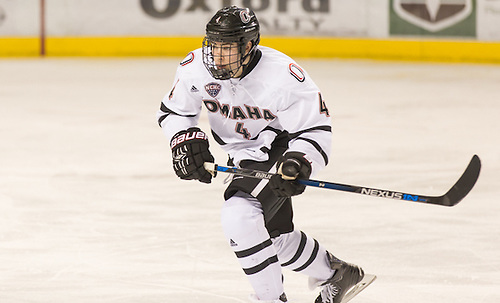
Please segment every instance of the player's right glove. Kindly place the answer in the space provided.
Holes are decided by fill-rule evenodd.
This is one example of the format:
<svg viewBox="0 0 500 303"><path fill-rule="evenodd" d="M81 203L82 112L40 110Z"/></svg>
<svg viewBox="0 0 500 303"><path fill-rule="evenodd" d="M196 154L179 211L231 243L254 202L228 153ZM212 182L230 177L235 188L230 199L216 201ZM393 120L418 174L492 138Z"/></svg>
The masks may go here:
<svg viewBox="0 0 500 303"><path fill-rule="evenodd" d="M296 179L308 179L310 176L312 168L310 162L305 158L305 154L300 152L288 152L277 162L278 169L278 173L272 177L269 182L269 185L277 197L288 197L298 195L304 192L306 186L297 182Z"/></svg>
<svg viewBox="0 0 500 303"><path fill-rule="evenodd" d="M212 176L204 167L204 162L214 162L214 158L209 150L209 143L207 135L197 127L193 127L186 130L181 131L174 135L170 143L173 160L173 167L178 177L185 180L192 180L194 179L204 183L211 183Z"/></svg>

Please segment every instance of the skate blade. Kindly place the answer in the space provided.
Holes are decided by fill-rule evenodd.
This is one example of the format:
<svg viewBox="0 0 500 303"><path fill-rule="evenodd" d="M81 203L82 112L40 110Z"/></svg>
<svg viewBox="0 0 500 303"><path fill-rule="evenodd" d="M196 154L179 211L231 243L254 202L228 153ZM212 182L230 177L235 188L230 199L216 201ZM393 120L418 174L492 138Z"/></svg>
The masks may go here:
<svg viewBox="0 0 500 303"><path fill-rule="evenodd" d="M376 278L376 276L371 274L365 274L362 280L359 282L354 286L349 291L344 297L340 303L344 303L348 302L361 292L363 290L371 284Z"/></svg>

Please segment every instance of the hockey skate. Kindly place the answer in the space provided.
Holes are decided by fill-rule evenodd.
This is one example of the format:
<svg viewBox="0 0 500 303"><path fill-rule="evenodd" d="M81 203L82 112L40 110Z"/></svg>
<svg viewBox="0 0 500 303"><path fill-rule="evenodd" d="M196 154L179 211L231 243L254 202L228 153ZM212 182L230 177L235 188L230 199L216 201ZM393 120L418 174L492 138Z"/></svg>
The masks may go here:
<svg viewBox="0 0 500 303"><path fill-rule="evenodd" d="M328 281L321 283L310 279L310 286L318 286L322 287L321 291L318 297L316 298L315 303L345 303L349 301L360 292L375 280L376 276L372 275L365 275L363 270L357 266L340 260L334 257L332 254L328 253L327 256L331 266L331 268L336 270L333 276Z"/></svg>

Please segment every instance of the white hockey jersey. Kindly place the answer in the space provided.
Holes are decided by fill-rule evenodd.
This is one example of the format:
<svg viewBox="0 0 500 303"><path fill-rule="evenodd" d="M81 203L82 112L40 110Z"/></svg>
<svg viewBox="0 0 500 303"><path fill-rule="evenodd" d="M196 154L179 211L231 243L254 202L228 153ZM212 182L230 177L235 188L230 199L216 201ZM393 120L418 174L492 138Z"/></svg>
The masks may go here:
<svg viewBox="0 0 500 303"><path fill-rule="evenodd" d="M268 161L267 152L276 136L284 131L290 133L289 151L299 151L305 153L312 163L313 175L327 164L331 146L331 137L330 114L318 88L311 78L294 60L282 53L268 47L258 46L257 54L250 65L251 71L240 78L232 78L228 80L215 80L203 65L201 48L192 52L181 62L176 74L172 89L164 98L157 116L160 125L169 142L177 132L197 125L202 107L207 110L211 131L214 138L233 160L236 165L242 160Z"/></svg>

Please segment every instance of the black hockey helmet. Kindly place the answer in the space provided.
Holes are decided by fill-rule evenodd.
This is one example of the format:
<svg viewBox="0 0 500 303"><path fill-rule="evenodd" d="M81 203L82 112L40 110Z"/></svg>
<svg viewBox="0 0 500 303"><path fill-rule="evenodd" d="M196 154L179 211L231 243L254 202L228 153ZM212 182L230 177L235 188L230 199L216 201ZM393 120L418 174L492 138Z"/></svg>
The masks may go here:
<svg viewBox="0 0 500 303"><path fill-rule="evenodd" d="M233 77L244 65L245 60L250 56L250 62L255 52L255 50L260 41L260 28L259 23L253 11L247 8L240 8L236 6L229 6L219 10L206 25L206 36L203 42L203 63L214 78L224 80ZM214 53L215 44L219 46L223 44L230 44L237 48L238 58L232 58L230 63L223 65L218 64L216 56ZM249 52L245 54L247 43L251 41L251 48Z"/></svg>

